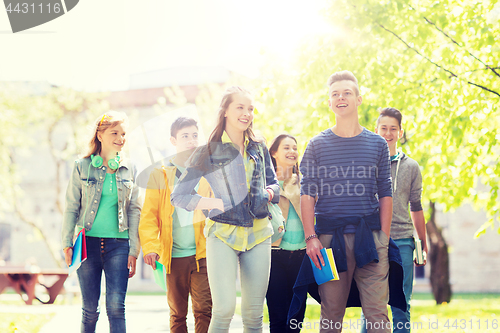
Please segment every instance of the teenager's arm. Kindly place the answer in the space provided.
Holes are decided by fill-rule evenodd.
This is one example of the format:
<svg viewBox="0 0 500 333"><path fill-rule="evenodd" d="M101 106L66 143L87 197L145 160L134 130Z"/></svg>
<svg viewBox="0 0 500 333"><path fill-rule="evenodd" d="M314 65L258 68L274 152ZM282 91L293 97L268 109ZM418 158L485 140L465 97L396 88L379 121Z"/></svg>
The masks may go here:
<svg viewBox="0 0 500 333"><path fill-rule="evenodd" d="M139 237L144 256L145 263L156 269L155 261L159 259L159 255L161 247L159 235L160 235L160 216L159 216L162 193L162 191L166 191L167 186L166 186L163 173L156 170L154 170L149 178L144 202L139 223ZM173 207L167 203L163 209L169 209L173 210ZM170 215L170 212L165 215Z"/></svg>
<svg viewBox="0 0 500 333"><path fill-rule="evenodd" d="M209 210L214 209L218 209L224 212L224 209L223 200L218 198L213 198L201 197L195 209L207 209Z"/></svg>
<svg viewBox="0 0 500 333"><path fill-rule="evenodd" d="M75 161L66 192L66 198L65 202L66 206L64 211L61 235L62 239L62 249L72 248L73 244L73 238L81 207L82 195L82 178L80 170L81 166L79 161ZM88 178L85 169L83 177ZM84 191L88 191L88 189L84 189ZM71 264L71 257L70 262Z"/></svg>
<svg viewBox="0 0 500 333"><path fill-rule="evenodd" d="M318 269L325 265L320 251L323 247L316 235L314 226L315 206L315 199L317 195L317 188L318 176L316 159L316 155L313 142L309 142L304 153L304 155L300 165L300 172L302 173L301 186L301 209L302 221L304 228L304 232L306 240L306 252Z"/></svg>
<svg viewBox="0 0 500 333"><path fill-rule="evenodd" d="M427 253L428 250L427 245L426 229L425 218L421 203L422 189L422 175L419 167L417 163L412 164L412 180L410 194L409 198L410 204L410 215L419 238L422 242L423 251ZM426 264L426 259L423 264L418 266L422 266Z"/></svg>
<svg viewBox="0 0 500 333"><path fill-rule="evenodd" d="M419 210L421 211L411 211L410 214L419 238L422 242L423 251L427 253L428 251L427 245L426 230L425 218L423 210ZM421 265L416 265L418 266L422 266L426 264L426 260L423 261L425 262Z"/></svg>
<svg viewBox="0 0 500 333"><path fill-rule="evenodd" d="M276 204L279 202L280 196L280 189L276 174L274 168L272 164L270 155L267 147L263 143L264 150L263 148L264 157L265 189L269 197L269 201Z"/></svg>
<svg viewBox="0 0 500 333"><path fill-rule="evenodd" d="M157 253L150 253L144 256L144 262L148 265L149 265L154 269L152 270L156 270L156 261L158 261L160 257L159 256Z"/></svg>
<svg viewBox="0 0 500 333"><path fill-rule="evenodd" d="M312 235L315 235L314 222L314 212L315 198L308 195L302 195L300 200L301 204L301 209L302 221L304 229L304 234L306 239ZM317 268L320 268L325 265L323 258L320 251L323 247L320 242L318 238L312 238L307 241L306 246L306 251L307 255L311 258ZM321 267L319 262L319 261L321 261ZM320 259L318 262L318 258Z"/></svg>
<svg viewBox="0 0 500 333"><path fill-rule="evenodd" d="M377 167L378 170L376 178L379 201L379 209L381 226L381 230L385 232L388 237L390 237L390 233L393 211L392 186L389 150L387 142L382 139L381 144L381 149L379 155L379 159Z"/></svg>
<svg viewBox="0 0 500 333"><path fill-rule="evenodd" d="M392 197L388 196L379 199L380 213L381 230L385 232L386 233L389 238L390 236L390 231L392 218L393 206L393 202Z"/></svg>
<svg viewBox="0 0 500 333"><path fill-rule="evenodd" d="M140 241L138 233L138 227L140 222L141 210L141 205L139 199L139 188L137 184L137 170L134 165L133 170L133 177L134 181L130 200L127 212L129 232L130 247L129 251L129 255L137 259L140 253Z"/></svg>
<svg viewBox="0 0 500 333"><path fill-rule="evenodd" d="M193 194L193 191L199 183L200 179L204 176L204 172L194 167L187 167L186 169L180 177L171 194L170 200L173 206L182 208L188 211L193 211L197 209L208 209L215 208L211 206L211 200L203 200L202 196L196 193Z"/></svg>
<svg viewBox="0 0 500 333"><path fill-rule="evenodd" d="M223 199L203 197L198 194L192 194L193 190L204 175L204 173L193 167L188 167L183 173L171 194L171 202L173 206L179 207L189 211L193 211L197 209L205 209L209 210L214 209L218 209L224 212Z"/></svg>

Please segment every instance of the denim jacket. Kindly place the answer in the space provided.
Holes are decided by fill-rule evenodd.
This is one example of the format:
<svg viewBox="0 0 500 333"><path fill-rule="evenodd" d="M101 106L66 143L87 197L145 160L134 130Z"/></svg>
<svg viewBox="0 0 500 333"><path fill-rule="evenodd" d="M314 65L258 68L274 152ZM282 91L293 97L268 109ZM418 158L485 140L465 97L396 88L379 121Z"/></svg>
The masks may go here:
<svg viewBox="0 0 500 333"><path fill-rule="evenodd" d="M90 157L76 160L68 185L66 195L66 207L63 218L62 233L62 244L63 248L69 247L73 246L73 240L75 232L75 227L78 226L78 230L84 227L87 231L91 230L100 202L103 185L106 174L107 167L104 165L98 168L90 166L91 160ZM134 182L136 175L136 170L130 166L127 160L122 160L116 174L116 181L118 193L118 223L119 231L122 232L128 229L130 244L130 248L129 255L138 258L140 251L140 245L139 241L138 230L141 208L138 199L139 190Z"/></svg>
<svg viewBox="0 0 500 333"><path fill-rule="evenodd" d="M373 261L378 262L379 258L373 238L372 230L381 230L380 215L378 212L374 214L362 217L356 217L332 218L328 216L320 215L316 215L316 221L315 230L318 235L325 234L333 234L330 246L333 250L336 264L339 273L347 270L347 262L344 235L344 228L348 225L356 225L354 253L357 267L361 267Z"/></svg>
<svg viewBox="0 0 500 333"><path fill-rule="evenodd" d="M253 227L253 219L262 219L269 215L268 206L269 194L265 189L271 189L274 193L272 203L279 203L279 185L271 162L269 153L264 144L250 141L246 147L246 154L256 163L250 183L250 193L248 188L243 158L235 144L216 142L200 148L190 158L189 165L179 180L171 196L172 204L190 211L194 210L202 197L197 194L192 195L192 191L202 176L209 182L215 197L223 200L224 212L213 208L209 213L209 218L216 222L245 227Z"/></svg>
<svg viewBox="0 0 500 333"><path fill-rule="evenodd" d="M318 290L318 286L314 277L311 260L305 255L293 288L293 295L288 314L288 321L296 317L304 302L306 302L308 292L319 304L321 300ZM407 308L406 300L403 288L403 272L402 261L398 247L392 239L389 239L388 251L389 263L389 273L388 277L389 291L389 305L396 307L405 312ZM361 302L358 288L354 279L353 279L347 302L346 307L361 307Z"/></svg>

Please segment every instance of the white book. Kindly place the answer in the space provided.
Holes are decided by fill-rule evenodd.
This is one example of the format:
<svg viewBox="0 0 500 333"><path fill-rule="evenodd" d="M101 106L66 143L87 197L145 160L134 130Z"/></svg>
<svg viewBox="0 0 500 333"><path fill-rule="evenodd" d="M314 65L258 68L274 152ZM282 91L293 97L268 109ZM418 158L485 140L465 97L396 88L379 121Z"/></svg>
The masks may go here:
<svg viewBox="0 0 500 333"><path fill-rule="evenodd" d="M418 264L420 265L424 263L424 257L421 239L415 238L415 244L414 257L416 264Z"/></svg>

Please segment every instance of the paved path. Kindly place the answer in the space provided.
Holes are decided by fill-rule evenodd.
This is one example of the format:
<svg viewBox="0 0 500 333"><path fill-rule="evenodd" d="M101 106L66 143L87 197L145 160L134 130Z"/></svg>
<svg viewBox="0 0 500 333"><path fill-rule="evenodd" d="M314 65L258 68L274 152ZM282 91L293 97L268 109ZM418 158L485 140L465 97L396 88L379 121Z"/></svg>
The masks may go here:
<svg viewBox="0 0 500 333"><path fill-rule="evenodd" d="M166 302L166 296L141 296L127 295L126 304L127 333L146 333L169 332L169 313L168 306ZM71 303L69 300L64 300L65 305L43 305L36 302L32 306L20 305L0 305L0 313L27 313L40 314L55 313L55 315L38 333L64 333L79 332L81 319L81 302L79 298L75 297ZM105 303L101 303L101 314L98 321L96 333L109 333L109 328L105 310ZM231 324L230 333L243 332L243 324L240 316L235 314ZM194 318L190 309L188 316L188 332L194 332ZM6 297L14 297L18 299L19 295L2 295L2 300ZM268 326L265 325L264 332L269 332ZM101 301L104 302L104 296Z"/></svg>

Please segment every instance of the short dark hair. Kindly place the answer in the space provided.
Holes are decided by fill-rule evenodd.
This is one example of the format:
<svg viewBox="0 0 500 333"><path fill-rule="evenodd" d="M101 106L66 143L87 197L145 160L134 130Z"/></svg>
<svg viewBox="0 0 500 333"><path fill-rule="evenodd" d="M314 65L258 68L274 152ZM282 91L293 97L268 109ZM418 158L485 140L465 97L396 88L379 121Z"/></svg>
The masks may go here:
<svg viewBox="0 0 500 333"><path fill-rule="evenodd" d="M381 118L384 117L390 117L394 118L398 121L399 127L401 130L402 128L402 116L401 112L397 109L392 107L386 107L378 110L380 115L379 116L377 120L377 128L378 126Z"/></svg>
<svg viewBox="0 0 500 333"><path fill-rule="evenodd" d="M194 126L198 129L197 121L191 118L180 116L182 117L178 117L172 124L170 130L171 136L176 138L177 133L182 129L187 127Z"/></svg>
<svg viewBox="0 0 500 333"><path fill-rule="evenodd" d="M332 74L329 78L327 82L328 87L330 88L330 87L334 82L348 80L346 81L351 81L355 83L356 88L356 92L359 97L360 93L357 79L356 78L353 73L347 70L343 70L345 71L340 71Z"/></svg>

